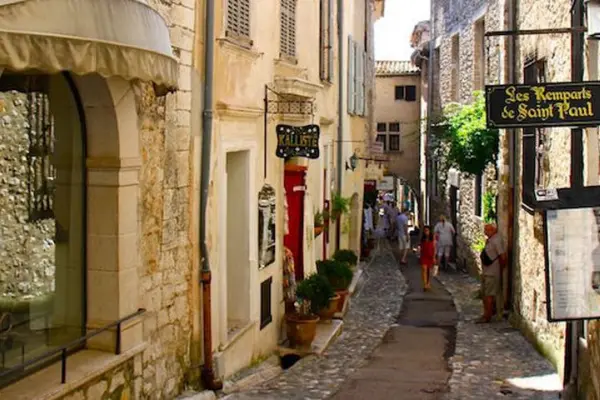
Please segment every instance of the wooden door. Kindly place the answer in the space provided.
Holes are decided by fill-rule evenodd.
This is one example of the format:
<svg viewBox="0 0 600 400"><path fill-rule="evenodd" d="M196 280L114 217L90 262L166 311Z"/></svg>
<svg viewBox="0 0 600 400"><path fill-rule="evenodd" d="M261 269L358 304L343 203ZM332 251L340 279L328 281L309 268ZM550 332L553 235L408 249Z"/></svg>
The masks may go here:
<svg viewBox="0 0 600 400"><path fill-rule="evenodd" d="M284 178L284 184L288 208L288 233L284 238L284 245L292 251L294 257L295 275L297 281L301 281L304 277L303 258L303 241L304 219L305 176L305 169L297 167L293 168L286 167Z"/></svg>

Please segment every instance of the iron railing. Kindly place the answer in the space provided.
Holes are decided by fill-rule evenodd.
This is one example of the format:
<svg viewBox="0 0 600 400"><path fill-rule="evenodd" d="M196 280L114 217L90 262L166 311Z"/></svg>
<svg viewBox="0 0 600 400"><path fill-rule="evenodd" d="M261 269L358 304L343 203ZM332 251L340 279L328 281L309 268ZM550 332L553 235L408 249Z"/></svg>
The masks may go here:
<svg viewBox="0 0 600 400"><path fill-rule="evenodd" d="M0 372L0 380L5 377L18 372L23 372L27 367L31 367L37 364L48 362L60 355L61 363L61 384L66 384L66 364L70 349L83 345L90 339L111 329L116 327L116 333L115 354L118 355L121 353L121 325L126 322L145 313L146 309L140 308L136 312L102 327L94 330L83 336L67 344L48 351L40 355L25 362Z"/></svg>

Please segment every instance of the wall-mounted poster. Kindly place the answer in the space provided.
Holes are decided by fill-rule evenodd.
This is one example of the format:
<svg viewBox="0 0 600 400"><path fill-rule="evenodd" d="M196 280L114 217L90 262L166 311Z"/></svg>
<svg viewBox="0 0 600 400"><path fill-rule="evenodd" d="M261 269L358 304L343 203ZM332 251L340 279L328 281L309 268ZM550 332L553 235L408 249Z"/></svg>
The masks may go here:
<svg viewBox="0 0 600 400"><path fill-rule="evenodd" d="M600 207L590 208L547 210L545 219L547 295L548 321L561 321L577 319L591 319L600 318Z"/></svg>
<svg viewBox="0 0 600 400"><path fill-rule="evenodd" d="M276 242L276 194L274 189L269 185L264 185L259 193L258 202L258 242L259 270L275 262Z"/></svg>

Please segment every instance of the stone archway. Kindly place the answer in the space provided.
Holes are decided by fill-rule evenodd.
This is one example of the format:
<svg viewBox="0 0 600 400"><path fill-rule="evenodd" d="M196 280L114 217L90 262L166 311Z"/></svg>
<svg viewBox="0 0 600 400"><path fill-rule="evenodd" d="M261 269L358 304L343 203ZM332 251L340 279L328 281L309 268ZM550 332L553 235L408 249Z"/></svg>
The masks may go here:
<svg viewBox="0 0 600 400"><path fill-rule="evenodd" d="M362 216L359 197L358 193L354 193L351 198L350 205L350 218L349 241L349 249L353 251L358 255L360 254L360 243L362 223Z"/></svg>
<svg viewBox="0 0 600 400"><path fill-rule="evenodd" d="M74 76L73 81L80 95L80 102L85 119L87 150L86 165L87 221L86 231L87 237L87 329L95 329L119 319L136 311L139 304L138 277L138 267L140 263L139 234L139 171L141 166L139 128L135 96L131 82L118 78L103 78L97 75ZM122 351L137 345L141 336L141 324L137 322L125 327L121 335ZM89 342L88 347L106 350L114 349L115 333L111 332Z"/></svg>

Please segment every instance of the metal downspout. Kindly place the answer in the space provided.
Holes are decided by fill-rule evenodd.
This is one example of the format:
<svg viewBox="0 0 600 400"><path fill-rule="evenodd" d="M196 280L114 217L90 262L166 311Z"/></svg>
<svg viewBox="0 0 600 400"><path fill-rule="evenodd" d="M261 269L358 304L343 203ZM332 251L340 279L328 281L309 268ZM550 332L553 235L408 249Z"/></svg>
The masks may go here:
<svg viewBox="0 0 600 400"><path fill-rule="evenodd" d="M216 378L213 366L212 339L211 296L211 274L208 247L206 241L206 216L211 169L211 146L213 118L213 98L214 54L214 20L215 8L213 0L205 0L204 76L202 125L201 168L199 229L199 241L201 248L201 264L200 279L202 286L203 328L203 347L204 363L201 374L203 386L207 389L214 390L220 390L224 385Z"/></svg>
<svg viewBox="0 0 600 400"><path fill-rule="evenodd" d="M343 141L343 127L344 109L343 105L344 95L344 60L343 56L344 42L344 36L343 25L344 19L343 8L344 0L337 0L338 38L338 51L339 55L338 60L338 111L337 152L337 187L338 195L342 196L343 160L343 151L342 147ZM340 246L341 224L341 215L336 222L336 250L339 250Z"/></svg>
<svg viewBox="0 0 600 400"><path fill-rule="evenodd" d="M519 177L518 156L520 153L519 139L516 128L508 130L509 146L509 172L511 196L510 216L512 220L508 222L512 227L510 232L511 260L511 265L508 278L509 282L513 282L515 268L518 263L518 248L520 199L518 190L519 186ZM508 83L517 83L516 58L516 36L512 35L508 37L507 65L508 69ZM517 26L516 0L508 0L509 4L508 9L508 23L507 30L515 30ZM513 289L510 283L508 287L509 296L512 297L513 293ZM513 303L510 299L511 308Z"/></svg>

